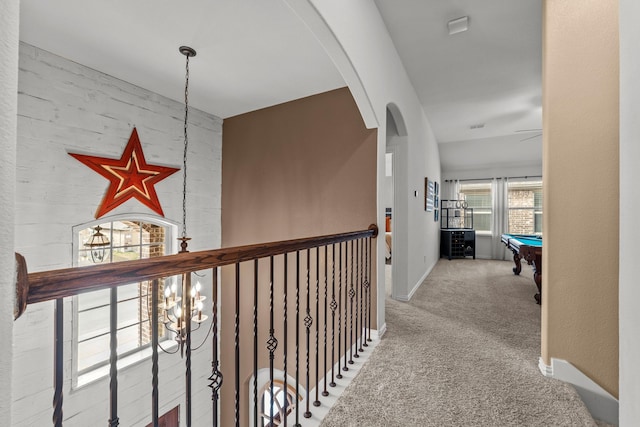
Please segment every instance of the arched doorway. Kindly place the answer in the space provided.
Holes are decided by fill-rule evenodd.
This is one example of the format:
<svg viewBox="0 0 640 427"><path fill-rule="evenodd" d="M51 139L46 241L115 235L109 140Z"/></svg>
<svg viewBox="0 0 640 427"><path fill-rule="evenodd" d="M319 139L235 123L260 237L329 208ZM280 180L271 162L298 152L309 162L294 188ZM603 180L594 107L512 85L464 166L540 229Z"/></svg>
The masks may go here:
<svg viewBox="0 0 640 427"><path fill-rule="evenodd" d="M385 226L386 230L385 237L387 245L387 252L385 256L385 288L386 296L396 299L400 299L407 294L408 270L408 220L408 158L406 125L398 107L392 103L387 105L386 116L386 164L384 200L386 221Z"/></svg>

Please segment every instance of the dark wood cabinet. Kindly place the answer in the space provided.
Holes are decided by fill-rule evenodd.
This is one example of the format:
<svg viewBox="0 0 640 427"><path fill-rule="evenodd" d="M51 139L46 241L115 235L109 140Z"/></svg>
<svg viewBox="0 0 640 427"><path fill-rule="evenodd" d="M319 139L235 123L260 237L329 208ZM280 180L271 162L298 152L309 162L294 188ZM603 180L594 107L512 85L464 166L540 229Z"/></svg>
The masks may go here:
<svg viewBox="0 0 640 427"><path fill-rule="evenodd" d="M449 260L453 258L465 258L471 256L475 260L475 230L471 229L441 229L441 257L447 257Z"/></svg>

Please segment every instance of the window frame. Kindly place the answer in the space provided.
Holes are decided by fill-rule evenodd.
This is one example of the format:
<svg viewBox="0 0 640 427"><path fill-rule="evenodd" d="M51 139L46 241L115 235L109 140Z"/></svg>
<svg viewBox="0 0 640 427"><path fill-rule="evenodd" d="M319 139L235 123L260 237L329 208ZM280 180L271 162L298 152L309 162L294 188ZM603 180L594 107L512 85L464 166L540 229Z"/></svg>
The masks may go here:
<svg viewBox="0 0 640 427"><path fill-rule="evenodd" d="M494 199L492 182L487 180L473 180L473 182L460 182L460 186L458 191L460 199L463 194L464 195L464 199L468 201L463 187L470 186L487 187L489 198L490 206L488 207L477 208L473 206L468 206L469 208L473 208L473 225L477 235L492 235L493 231L493 217L494 213L493 204L493 197ZM476 215L487 215L483 212L475 212L479 209L484 210L488 210L489 222L489 230L484 229L480 230L477 227L478 222L476 219Z"/></svg>
<svg viewBox="0 0 640 427"><path fill-rule="evenodd" d="M131 213L124 213L101 218L73 226L72 231L72 266L76 268L79 264L79 252L85 249L79 237L80 231L102 224L123 221L133 221L152 224L165 229L164 250L165 255L177 253L178 247L177 236L178 224L165 218L149 214ZM79 343L79 303L78 296L73 296L71 300L72 336L71 342L72 390L83 387L93 382L108 376L109 368L108 364L93 365L80 373L78 369L79 355L78 357ZM118 357L118 371L150 357L151 353L150 344L126 352ZM103 264L110 263L106 259ZM137 246L142 247L142 241ZM111 242L111 236L108 236Z"/></svg>

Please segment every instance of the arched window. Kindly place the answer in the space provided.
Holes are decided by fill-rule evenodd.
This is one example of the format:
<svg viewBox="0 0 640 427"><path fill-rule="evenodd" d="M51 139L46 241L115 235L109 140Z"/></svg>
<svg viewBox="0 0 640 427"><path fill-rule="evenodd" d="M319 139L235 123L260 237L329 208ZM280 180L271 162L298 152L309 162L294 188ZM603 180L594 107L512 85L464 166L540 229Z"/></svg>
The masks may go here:
<svg viewBox="0 0 640 427"><path fill-rule="evenodd" d="M284 387L284 381L278 380L273 380L273 387L269 381L264 385L261 393L260 410L260 414L262 421L261 427L271 427L280 426L284 421L285 414L289 414L295 409L296 399L296 395L295 388L288 384L286 391ZM273 413L273 425L271 422L271 416Z"/></svg>
<svg viewBox="0 0 640 427"><path fill-rule="evenodd" d="M297 405L303 400L304 390L301 385L297 393L295 386L295 380L287 375L287 383L285 389L284 372L274 368L273 377L273 382L270 381L270 370L265 368L258 371L257 379L258 401L257 399L258 411L257 418L259 427L273 427L285 425L284 420L286 414L288 418L287 425L293 425L292 421L293 413ZM249 382L249 401L254 403L254 397L253 376ZM251 403L249 416L252 424L254 419L254 405ZM273 415L273 423L270 421Z"/></svg>
<svg viewBox="0 0 640 427"><path fill-rule="evenodd" d="M117 313L117 334L119 367L125 366L147 355L140 352L150 347L151 339L151 324L150 320L151 306L151 283L145 280L116 288L117 302L115 308L111 303L111 289L81 294L74 298L73 309L74 322L73 359L75 385L81 385L106 375L109 361L110 317L112 310ZM151 258L171 253L175 251L175 225L151 216L138 216L126 215L84 224L74 227L74 265L79 266ZM162 339L165 334L161 324L159 330ZM162 296L162 286L158 293Z"/></svg>

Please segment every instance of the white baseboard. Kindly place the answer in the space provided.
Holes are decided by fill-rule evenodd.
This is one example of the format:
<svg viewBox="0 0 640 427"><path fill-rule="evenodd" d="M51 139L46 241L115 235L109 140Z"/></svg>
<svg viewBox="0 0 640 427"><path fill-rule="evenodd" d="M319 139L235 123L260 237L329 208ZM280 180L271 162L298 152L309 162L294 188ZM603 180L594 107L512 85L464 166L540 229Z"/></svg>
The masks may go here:
<svg viewBox="0 0 640 427"><path fill-rule="evenodd" d="M372 329L371 334L374 339L379 339L383 336L387 329L387 327L386 322L377 330L373 330Z"/></svg>
<svg viewBox="0 0 640 427"><path fill-rule="evenodd" d="M313 415L309 418L304 418L300 413L300 427L318 427L329 411L335 404L344 391L357 375L368 359L379 342L379 338L385 332L378 330L371 330L371 335L372 341L367 343L366 351L360 353L358 358L353 360L356 362L348 365L349 371L338 370L338 363L334 367L334 372L342 375L341 379L335 381L335 387L329 387L328 390L330 392L329 396L323 397L321 405L317 407L310 404L310 410ZM314 400L316 389L314 387L309 394L313 401ZM301 408L306 408L306 398L300 402ZM342 366L346 363L347 357L343 356L344 362ZM330 378L330 370L326 375ZM322 384L324 379L319 380ZM288 418L292 419L291 414ZM356 349L354 344L353 349ZM384 327L386 330L386 323Z"/></svg>
<svg viewBox="0 0 640 427"><path fill-rule="evenodd" d="M412 288L408 295L400 295L393 298L399 301L406 302L410 301L413 296L415 293L426 279L427 277L430 273L435 265L434 263L423 275Z"/></svg>
<svg viewBox="0 0 640 427"><path fill-rule="evenodd" d="M560 380L573 385L593 417L596 419L615 425L619 425L619 401L569 362L565 360L553 358L551 360L551 366L546 365L540 357L539 364L539 368L544 376Z"/></svg>
<svg viewBox="0 0 640 427"><path fill-rule="evenodd" d="M543 376L548 377L553 377L553 370L552 366L548 365L545 364L543 359L540 356L538 366Z"/></svg>

